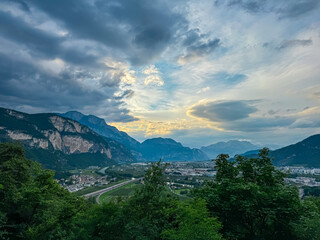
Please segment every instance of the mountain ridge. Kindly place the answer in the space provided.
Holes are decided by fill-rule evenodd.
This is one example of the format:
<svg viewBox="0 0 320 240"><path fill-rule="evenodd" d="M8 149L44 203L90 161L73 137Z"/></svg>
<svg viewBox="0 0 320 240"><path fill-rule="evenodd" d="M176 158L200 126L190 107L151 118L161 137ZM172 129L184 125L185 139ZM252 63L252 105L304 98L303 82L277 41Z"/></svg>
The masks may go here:
<svg viewBox="0 0 320 240"><path fill-rule="evenodd" d="M297 165L309 167L316 167L320 168L320 134L316 134L306 138L301 141L279 149L271 151L270 155L274 158L274 163L278 166L293 165Z"/></svg>
<svg viewBox="0 0 320 240"><path fill-rule="evenodd" d="M220 153L229 154L231 158L232 157L236 154L240 154L245 152L254 150L262 148L257 145L255 145L248 141L230 140L226 142L217 142L217 143L202 147L199 149L201 150L205 153L211 158L216 158Z"/></svg>
<svg viewBox="0 0 320 240"><path fill-rule="evenodd" d="M207 160L209 159L201 150L197 149L193 149L185 147L181 144L170 138L155 138L147 139L141 143L128 135L127 133L120 131L115 127L111 126L106 123L104 119L97 117L93 115L85 115L79 112L75 111L70 111L59 115L78 121L82 124L87 126L94 131L103 136L114 140L119 142L129 149L135 158L139 161L157 161L161 158L170 161L175 161L179 160L183 161L190 160L188 161L197 160ZM159 146L161 146L161 151L159 150ZM152 151L149 149L153 149ZM177 158L181 157L181 159Z"/></svg>
<svg viewBox="0 0 320 240"><path fill-rule="evenodd" d="M140 150L145 158L149 159L147 160L157 161L161 159L165 161L194 161L209 160L208 156L200 150L193 148L185 147L180 143L170 138L163 138L159 137L145 140L141 145Z"/></svg>
<svg viewBox="0 0 320 240"><path fill-rule="evenodd" d="M26 153L28 157L39 162L48 168L55 169L86 167L92 165L105 165L114 164L118 160L116 151L110 147L106 140L86 126L68 118L51 113L47 113L29 114L9 109L0 108L0 139L2 142L9 141L20 141L26 148ZM134 157L128 156L127 161L135 161Z"/></svg>

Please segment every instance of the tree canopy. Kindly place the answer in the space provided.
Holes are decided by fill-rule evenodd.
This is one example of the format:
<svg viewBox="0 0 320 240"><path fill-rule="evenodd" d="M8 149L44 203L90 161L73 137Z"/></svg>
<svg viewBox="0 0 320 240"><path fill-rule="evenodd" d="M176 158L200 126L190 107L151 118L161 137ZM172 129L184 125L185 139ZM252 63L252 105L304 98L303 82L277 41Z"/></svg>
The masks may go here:
<svg viewBox="0 0 320 240"><path fill-rule="evenodd" d="M100 205L95 204L67 191L58 185L53 178L54 172L43 169L36 163L27 159L21 146L6 143L0 145L0 239L24 239L103 240L182 240L191 239L195 240L250 239L301 239L316 240L320 239L320 198L307 198L300 200L296 187L285 185L284 180L284 174L274 168L268 154L268 149L262 149L257 158L249 158L238 156L231 162L228 155L220 154L216 160L216 177L204 186L193 192L193 199L181 202L166 186L164 175L165 164L153 163L145 174L143 186L137 190L132 197Z"/></svg>
<svg viewBox="0 0 320 240"><path fill-rule="evenodd" d="M216 160L216 180L207 183L205 187L196 192L196 196L205 199L211 215L217 216L223 225L222 232L226 239L296 239L296 223L300 218L302 207L297 187L285 185L283 173L275 169L268 154L269 150L265 148L260 151L258 158L248 158L241 156L237 156L233 162L228 160L229 156L224 154L219 155Z"/></svg>

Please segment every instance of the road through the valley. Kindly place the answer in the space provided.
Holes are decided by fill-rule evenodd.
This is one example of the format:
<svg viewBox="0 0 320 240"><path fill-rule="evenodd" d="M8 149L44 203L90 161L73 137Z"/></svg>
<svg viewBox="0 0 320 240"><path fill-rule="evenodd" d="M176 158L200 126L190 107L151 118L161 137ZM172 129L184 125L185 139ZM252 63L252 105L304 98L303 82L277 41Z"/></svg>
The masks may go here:
<svg viewBox="0 0 320 240"><path fill-rule="evenodd" d="M85 198L93 197L98 196L96 197L96 201L99 205L100 203L99 199L102 194L118 188L133 182L138 181L144 179L142 178L136 178L138 179L134 179L123 182L104 189L103 189L84 195Z"/></svg>

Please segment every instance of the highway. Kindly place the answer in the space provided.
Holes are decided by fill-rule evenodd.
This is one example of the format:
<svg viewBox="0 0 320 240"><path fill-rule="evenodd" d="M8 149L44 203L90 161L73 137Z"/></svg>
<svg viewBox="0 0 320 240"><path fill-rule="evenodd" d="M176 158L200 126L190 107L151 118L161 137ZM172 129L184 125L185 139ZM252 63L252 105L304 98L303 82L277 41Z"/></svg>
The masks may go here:
<svg viewBox="0 0 320 240"><path fill-rule="evenodd" d="M142 178L136 178L138 179L129 180L115 185L110 187L108 187L104 189L103 189L84 195L85 198L93 197L97 196L96 201L99 205L100 203L99 199L102 194L118 188L130 183L144 179Z"/></svg>

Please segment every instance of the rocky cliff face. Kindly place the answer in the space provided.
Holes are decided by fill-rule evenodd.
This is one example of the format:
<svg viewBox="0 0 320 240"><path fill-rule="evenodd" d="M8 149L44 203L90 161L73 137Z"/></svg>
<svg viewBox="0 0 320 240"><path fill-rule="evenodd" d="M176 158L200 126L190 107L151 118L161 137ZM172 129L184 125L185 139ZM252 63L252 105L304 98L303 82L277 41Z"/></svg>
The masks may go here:
<svg viewBox="0 0 320 240"><path fill-rule="evenodd" d="M107 124L104 119L97 117L93 115L85 115L79 112L75 111L71 111L60 115L71 119L72 119L88 127L102 136L106 137L107 138L112 139L120 143L129 149L134 154L136 154L136 151L139 150L140 144L138 141L128 135L127 133L120 131L116 128Z"/></svg>
<svg viewBox="0 0 320 240"><path fill-rule="evenodd" d="M30 134L25 133L20 130L12 130L8 129L4 126L2 126L2 129L7 132L8 137L13 140L22 141L29 145L30 147L48 149L50 145L54 150L59 150L66 154L81 153L87 153L89 152L94 153L98 152L102 154L106 154L108 158L112 157L110 150L105 144L98 143L92 140L91 141L80 135L67 135L70 133L81 133L83 134L92 133L87 127L83 126L76 122L71 120L65 119L59 116L53 116L48 119L53 125L55 129L45 130L37 130L43 134L45 138L40 138L34 137ZM13 111L10 110L11 116ZM19 116L17 114L13 117ZM38 128L34 125L35 129Z"/></svg>
<svg viewBox="0 0 320 240"><path fill-rule="evenodd" d="M0 108L0 141L19 141L27 147L29 152L33 153L35 159L39 158L39 152L53 153L53 155L57 155L55 161L60 162L64 165L68 165L68 159L72 159L73 163L78 155L81 159L83 154L87 154L89 159L91 154L92 154L99 159L104 159L98 164L103 165L108 164L113 157L111 153L111 149L107 142L100 136L85 126L75 121L53 114L37 114L31 115L19 112L13 110ZM94 161L92 165L96 165L98 161Z"/></svg>

